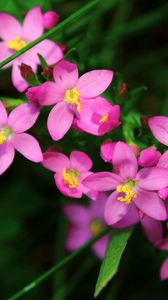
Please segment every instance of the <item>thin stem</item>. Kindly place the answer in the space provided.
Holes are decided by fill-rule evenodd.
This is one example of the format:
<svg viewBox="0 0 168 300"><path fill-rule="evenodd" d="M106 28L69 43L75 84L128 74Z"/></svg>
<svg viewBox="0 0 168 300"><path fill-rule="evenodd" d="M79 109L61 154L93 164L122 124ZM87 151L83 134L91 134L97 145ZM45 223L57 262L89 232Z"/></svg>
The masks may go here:
<svg viewBox="0 0 168 300"><path fill-rule="evenodd" d="M111 228L106 228L97 235L91 239L83 246L77 250L73 252L53 267L46 272L44 273L35 280L26 286L14 295L11 297L7 299L9 300L14 300L18 299L40 284L53 274L55 272L61 269L77 256L82 253L86 250L93 244L103 236L110 231Z"/></svg>
<svg viewBox="0 0 168 300"><path fill-rule="evenodd" d="M78 10L60 23L56 26L32 42L20 50L16 52L12 55L10 56L0 63L0 68L1 68L10 62L24 53L36 45L40 42L47 38L51 35L55 33L57 33L67 26L69 26L70 23L78 18L89 10L99 2L101 0L94 0L92 1L83 7Z"/></svg>

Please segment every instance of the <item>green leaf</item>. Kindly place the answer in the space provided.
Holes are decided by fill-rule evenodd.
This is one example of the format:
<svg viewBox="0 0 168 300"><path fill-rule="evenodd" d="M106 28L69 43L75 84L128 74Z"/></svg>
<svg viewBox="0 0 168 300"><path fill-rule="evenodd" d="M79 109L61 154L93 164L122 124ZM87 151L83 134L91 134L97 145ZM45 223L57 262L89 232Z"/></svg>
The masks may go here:
<svg viewBox="0 0 168 300"><path fill-rule="evenodd" d="M126 247L127 243L128 240L131 235L132 231L132 229L128 229L124 230L114 230L110 239L106 252L105 257L102 263L97 281L95 290L94 297L97 297L104 288L108 283L114 276L117 273L120 261L123 253Z"/></svg>

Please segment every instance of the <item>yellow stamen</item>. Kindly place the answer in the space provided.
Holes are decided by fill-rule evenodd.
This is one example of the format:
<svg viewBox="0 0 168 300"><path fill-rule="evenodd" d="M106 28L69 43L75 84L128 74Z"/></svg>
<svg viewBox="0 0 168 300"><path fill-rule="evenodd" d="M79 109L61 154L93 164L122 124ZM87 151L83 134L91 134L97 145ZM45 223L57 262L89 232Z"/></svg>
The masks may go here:
<svg viewBox="0 0 168 300"><path fill-rule="evenodd" d="M78 98L79 98L79 92L77 88L75 87L73 87L73 88L66 91L65 95L65 99L68 103L73 104L75 104L77 108L77 109L80 113L81 109L81 107L80 102Z"/></svg>
<svg viewBox="0 0 168 300"><path fill-rule="evenodd" d="M117 192L120 192L125 194L125 196L123 197L117 197L117 200L121 202L124 202L126 204L130 204L132 202L133 198L136 198L137 196L132 189L131 185L127 184L123 184L125 185L118 185L117 188Z"/></svg>
<svg viewBox="0 0 168 300"><path fill-rule="evenodd" d="M103 228L101 221L97 219L93 220L92 220L89 227L90 228L90 232L94 235L98 234Z"/></svg>
<svg viewBox="0 0 168 300"><path fill-rule="evenodd" d="M108 117L109 116L106 115L102 116L102 117L99 122L100 123L104 123L108 121Z"/></svg>
<svg viewBox="0 0 168 300"><path fill-rule="evenodd" d="M16 36L15 36L13 41L8 41L7 43L7 47L16 51L19 51L20 50L28 44L25 40L20 39L20 37Z"/></svg>
<svg viewBox="0 0 168 300"><path fill-rule="evenodd" d="M7 139L4 131L2 131L4 130L0 131L0 144L3 144L6 140Z"/></svg>
<svg viewBox="0 0 168 300"><path fill-rule="evenodd" d="M79 174L75 169L71 169L67 170L64 168L63 167L62 174L64 184L68 185L69 188L77 188L78 186L78 182Z"/></svg>

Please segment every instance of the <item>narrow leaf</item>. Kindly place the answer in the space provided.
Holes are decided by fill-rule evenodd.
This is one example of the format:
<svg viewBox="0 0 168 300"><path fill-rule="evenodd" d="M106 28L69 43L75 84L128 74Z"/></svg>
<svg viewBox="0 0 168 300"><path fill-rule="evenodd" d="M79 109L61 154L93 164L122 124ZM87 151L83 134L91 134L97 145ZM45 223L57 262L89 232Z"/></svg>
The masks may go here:
<svg viewBox="0 0 168 300"><path fill-rule="evenodd" d="M126 247L127 243L128 240L131 235L132 231L132 229L128 229L124 230L114 230L110 239L106 252L105 257L102 263L96 285L94 297L97 297L103 289L114 276L117 273L120 261L123 253Z"/></svg>

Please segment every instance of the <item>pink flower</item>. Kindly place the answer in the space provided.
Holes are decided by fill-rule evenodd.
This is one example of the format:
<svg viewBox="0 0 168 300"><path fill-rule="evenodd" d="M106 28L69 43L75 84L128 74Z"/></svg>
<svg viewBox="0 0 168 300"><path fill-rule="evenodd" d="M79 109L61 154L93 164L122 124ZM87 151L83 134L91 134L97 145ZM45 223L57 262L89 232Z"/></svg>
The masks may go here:
<svg viewBox="0 0 168 300"><path fill-rule="evenodd" d="M163 280L167 280L168 278L168 258L166 259L165 260L162 265L160 271L160 279Z"/></svg>
<svg viewBox="0 0 168 300"><path fill-rule="evenodd" d="M138 160L139 165L143 167L151 167L156 166L161 156L161 153L154 147L151 147L147 148L141 151L140 156Z"/></svg>
<svg viewBox="0 0 168 300"><path fill-rule="evenodd" d="M108 101L102 97L98 97L95 99L90 99L86 106L86 101L81 101L81 109L82 113L79 116L75 121L75 125L80 129L86 132L99 136L103 135L119 126L122 123L119 121L120 115L120 106L118 105L113 105Z"/></svg>
<svg viewBox="0 0 168 300"><path fill-rule="evenodd" d="M9 116L7 116L7 112L2 102L0 102L0 117L1 115L0 122L0 175L5 172L8 167L10 166L13 161L16 149L19 152L25 157L30 160L34 162L41 162L43 159L42 153L39 144L34 137L24 132L33 126L37 119L39 114L39 109L35 105L26 103L20 105L11 112Z"/></svg>
<svg viewBox="0 0 168 300"><path fill-rule="evenodd" d="M40 6L36 6L27 13L25 17L22 26L19 21L12 16L6 13L0 13L0 37L2 40L0 43L1 52L0 50L0 61L2 61L11 55L42 35L44 31L43 17ZM48 64L54 64L60 60L64 56L61 49L55 42L46 39L22 55L17 58L4 67L12 66L12 81L14 85L18 91L23 92L28 86L27 82L23 79L20 73L19 66L22 62L32 67L33 71L36 72L39 61L37 54L40 53L44 57Z"/></svg>
<svg viewBox="0 0 168 300"><path fill-rule="evenodd" d="M111 140L107 140L105 141L101 144L100 151L100 155L102 159L106 162L112 163L112 159L114 150L116 143L117 142L112 142Z"/></svg>
<svg viewBox="0 0 168 300"><path fill-rule="evenodd" d="M53 11L49 11L43 14L43 25L45 29L51 29L59 23L59 17L57 13Z"/></svg>
<svg viewBox="0 0 168 300"><path fill-rule="evenodd" d="M72 251L79 248L83 245L90 239L101 231L105 226L103 215L104 208L105 202L107 196L103 193L100 193L98 197L97 202L90 202L88 207L81 206L83 205L69 204L64 206L64 212L67 217L69 221L69 225L68 234L66 242L66 246L68 250ZM104 257L105 252L107 245L108 239L108 235L106 235L100 239L92 246L93 250L97 256L101 259Z"/></svg>
<svg viewBox="0 0 168 300"><path fill-rule="evenodd" d="M125 217L133 206L135 206L145 214L157 220L163 220L167 219L167 213L165 205L158 195L157 191L167 186L168 182L168 170L160 167L144 168L138 172L138 163L135 155L128 145L123 142L118 142L114 149L112 160L113 161L114 173L108 172L101 172L90 175L82 182L86 187L96 191L108 191L115 190L108 198L105 207L105 219L108 225L115 224Z"/></svg>
<svg viewBox="0 0 168 300"><path fill-rule="evenodd" d="M87 195L95 201L97 197L97 193L93 192L82 184L82 180L93 173L89 171L92 166L92 162L88 155L83 152L77 151L72 151L69 158L62 153L54 151L47 151L44 155L43 166L51 171L55 172L54 178L56 185L60 192L67 196L75 198L81 198L83 193Z"/></svg>
<svg viewBox="0 0 168 300"><path fill-rule="evenodd" d="M67 61L61 60L55 67L53 72L54 78L56 82L46 82L40 86L35 87L28 89L27 96L30 101L37 102L43 106L56 104L49 114L47 126L50 134L53 140L60 140L67 132L70 128L73 122L75 114L77 116L82 115L83 111L83 106L86 105L87 106L91 98L95 98L105 91L111 82L113 77L113 72L108 70L94 70L86 73L79 78L77 66Z"/></svg>
<svg viewBox="0 0 168 300"><path fill-rule="evenodd" d="M152 133L157 140L161 143L168 146L168 117L162 116L156 116L154 117L153 117L148 120L148 124L152 132Z"/></svg>

